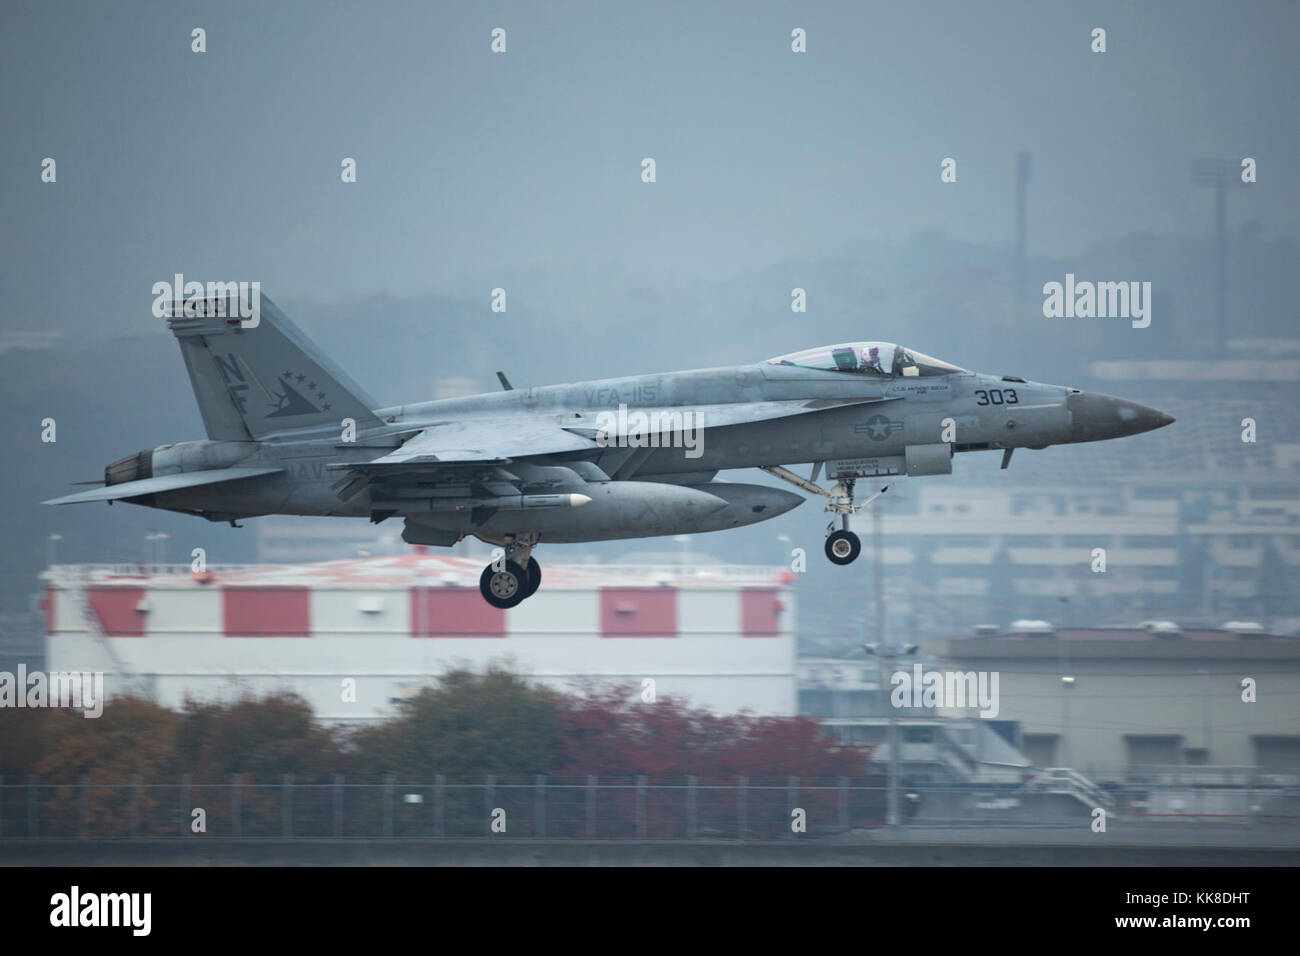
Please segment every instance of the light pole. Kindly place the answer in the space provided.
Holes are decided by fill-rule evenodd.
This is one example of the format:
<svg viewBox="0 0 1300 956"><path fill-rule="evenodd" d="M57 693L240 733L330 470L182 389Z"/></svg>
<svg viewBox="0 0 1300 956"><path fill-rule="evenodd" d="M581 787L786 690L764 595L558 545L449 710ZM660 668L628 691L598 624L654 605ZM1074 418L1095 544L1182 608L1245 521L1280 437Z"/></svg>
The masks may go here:
<svg viewBox="0 0 1300 956"><path fill-rule="evenodd" d="M1024 302L1027 282L1027 187L1032 175L1032 154L1027 151L1019 151L1016 157L1015 196L1016 218L1016 297L1018 305Z"/></svg>
<svg viewBox="0 0 1300 956"><path fill-rule="evenodd" d="M897 827L899 823L898 790L900 755L897 712L891 701L888 710L888 729L889 763L887 787L887 822L890 827ZM864 643L863 648L867 655L876 657L878 668L878 696L885 694L887 666L892 667L899 658L911 656L917 652L917 645L909 644L896 648L882 644Z"/></svg>
<svg viewBox="0 0 1300 956"><path fill-rule="evenodd" d="M872 512L873 522L873 550L875 609L875 639L882 647L885 642L885 623L882 530L882 516L881 505L878 500L873 506Z"/></svg>
<svg viewBox="0 0 1300 956"><path fill-rule="evenodd" d="M1212 724L1210 671L1206 668L1199 669L1203 679L1202 702L1203 706L1204 763L1208 765L1212 764L1211 754L1213 733Z"/></svg>
<svg viewBox="0 0 1300 956"><path fill-rule="evenodd" d="M1068 767L1072 758L1072 752L1070 746L1070 709L1069 702L1070 696L1069 692L1075 684L1075 677L1068 675L1064 675L1060 678L1062 687L1063 730L1062 735L1062 765Z"/></svg>
<svg viewBox="0 0 1300 956"><path fill-rule="evenodd" d="M1228 241L1226 218L1226 194L1228 189L1248 185L1242 178L1242 166L1239 160L1216 158L1203 158L1196 161L1193 166L1193 181L1196 185L1213 188L1215 192L1215 217L1214 240L1215 276L1214 299L1215 337L1218 350L1221 354L1225 345L1228 322L1228 275L1227 271Z"/></svg>
<svg viewBox="0 0 1300 956"><path fill-rule="evenodd" d="M165 554L165 546L161 543L170 537L166 532L152 532L146 533L147 550L146 557L151 569L161 564Z"/></svg>

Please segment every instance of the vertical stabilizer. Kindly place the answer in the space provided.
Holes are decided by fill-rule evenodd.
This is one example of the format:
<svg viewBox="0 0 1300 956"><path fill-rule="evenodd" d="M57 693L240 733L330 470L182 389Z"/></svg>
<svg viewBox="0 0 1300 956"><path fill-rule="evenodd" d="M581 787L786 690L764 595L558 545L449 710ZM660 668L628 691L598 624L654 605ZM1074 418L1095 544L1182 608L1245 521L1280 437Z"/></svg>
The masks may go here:
<svg viewBox="0 0 1300 956"><path fill-rule="evenodd" d="M325 355L265 296L260 297L260 319L254 327L246 328L239 318L227 318L225 309L195 307L168 320L169 327L177 337L209 438L215 440L257 440L271 433L300 428L340 426L344 418L355 419L358 430L381 424L373 413L374 401Z"/></svg>

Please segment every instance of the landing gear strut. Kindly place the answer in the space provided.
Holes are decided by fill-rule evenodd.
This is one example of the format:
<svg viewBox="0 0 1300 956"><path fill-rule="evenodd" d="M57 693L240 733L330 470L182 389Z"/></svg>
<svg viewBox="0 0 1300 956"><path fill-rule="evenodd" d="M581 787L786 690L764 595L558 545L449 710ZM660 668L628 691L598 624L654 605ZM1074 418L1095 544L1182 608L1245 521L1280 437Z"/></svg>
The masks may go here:
<svg viewBox="0 0 1300 956"><path fill-rule="evenodd" d="M859 537L849 529L849 517L856 509L853 504L855 484L855 478L840 479L827 495L828 501L825 510L832 512L834 516L828 525L826 533L825 552L830 561L838 565L846 565L852 563L861 554L861 543ZM841 525L840 530L835 529L837 517Z"/></svg>
<svg viewBox="0 0 1300 956"><path fill-rule="evenodd" d="M530 555L538 540L536 532L505 536L504 554L485 568L480 577L480 591L484 599L494 607L506 609L516 606L535 592L541 584L541 565Z"/></svg>
<svg viewBox="0 0 1300 956"><path fill-rule="evenodd" d="M822 495L828 499L824 510L832 513L833 517L827 527L825 549L828 559L839 566L852 563L861 554L861 543L859 537L849 529L849 517L890 489L893 483L888 484L862 502L854 504L856 477L841 477L829 491L782 466L767 466L762 469L807 491ZM814 479L820 469L819 464L813 473ZM841 527L836 529L837 518Z"/></svg>

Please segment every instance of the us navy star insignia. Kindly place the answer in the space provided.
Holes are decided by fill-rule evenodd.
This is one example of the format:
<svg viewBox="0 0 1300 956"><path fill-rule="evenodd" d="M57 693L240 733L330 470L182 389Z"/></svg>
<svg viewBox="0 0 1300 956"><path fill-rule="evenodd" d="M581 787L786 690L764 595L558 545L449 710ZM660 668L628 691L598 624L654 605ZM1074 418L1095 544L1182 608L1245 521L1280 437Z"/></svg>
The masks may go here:
<svg viewBox="0 0 1300 956"><path fill-rule="evenodd" d="M904 426L903 422L898 420L892 420L883 415L877 414L870 417L864 422L854 426L855 433L865 433L872 441L882 441L891 436L894 432L902 430Z"/></svg>

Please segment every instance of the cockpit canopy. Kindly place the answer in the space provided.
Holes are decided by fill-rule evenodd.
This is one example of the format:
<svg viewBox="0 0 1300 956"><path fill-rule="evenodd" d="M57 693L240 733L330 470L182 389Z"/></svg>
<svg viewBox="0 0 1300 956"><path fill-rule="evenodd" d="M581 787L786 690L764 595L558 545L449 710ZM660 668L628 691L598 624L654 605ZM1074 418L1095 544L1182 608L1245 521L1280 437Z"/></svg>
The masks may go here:
<svg viewBox="0 0 1300 956"><path fill-rule="evenodd" d="M801 367L825 371L853 373L883 379L898 377L923 377L945 375L965 371L960 368L911 349L884 342L854 342L841 345L814 348L769 359L767 364Z"/></svg>

